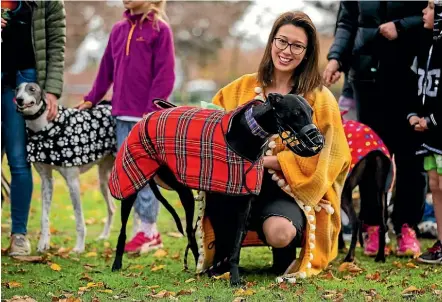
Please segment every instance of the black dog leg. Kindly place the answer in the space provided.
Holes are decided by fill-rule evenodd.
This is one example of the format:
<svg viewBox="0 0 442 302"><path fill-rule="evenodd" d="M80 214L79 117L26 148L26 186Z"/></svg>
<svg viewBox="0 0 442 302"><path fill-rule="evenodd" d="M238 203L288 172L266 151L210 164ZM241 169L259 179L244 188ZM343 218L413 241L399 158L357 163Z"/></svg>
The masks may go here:
<svg viewBox="0 0 442 302"><path fill-rule="evenodd" d="M250 212L251 206L253 197L244 202L244 208L242 211L238 211L236 217L236 224L238 227L235 237L235 240L230 258L229 257L230 273L230 282L231 286L240 286L241 282L239 274L239 269L240 253L243 241L247 233L247 223Z"/></svg>
<svg viewBox="0 0 442 302"><path fill-rule="evenodd" d="M136 199L137 193L128 198L121 201L121 220L122 224L117 244L116 253L115 259L112 267L112 271L119 271L122 267L122 260L126 239L126 228L128 219L133 205Z"/></svg>
<svg viewBox="0 0 442 302"><path fill-rule="evenodd" d="M349 221L352 226L352 237L350 247L347 255L344 260L346 262L350 262L354 261L356 244L357 244L357 238L359 231L359 220L354 208L352 200L352 189L353 187L350 182L345 184L344 189L342 193L342 203L341 205L345 213L348 215Z"/></svg>
<svg viewBox="0 0 442 302"><path fill-rule="evenodd" d="M186 187L182 186L179 190L177 190L179 196L182 204L185 210L186 222L186 232L188 239L188 243L191 250L194 256L195 263L197 263L199 255L197 242L196 241L195 232L193 227L193 223L195 206L195 200L191 190Z"/></svg>
<svg viewBox="0 0 442 302"><path fill-rule="evenodd" d="M164 197L159 190L156 183L155 182L152 178L149 182L150 187L155 196L171 214L177 226L179 232L183 235L184 235L184 231L182 226L181 221L176 211Z"/></svg>
<svg viewBox="0 0 442 302"><path fill-rule="evenodd" d="M346 247L345 240L344 242L343 232L342 228L341 228L338 239L338 250L341 251L345 251Z"/></svg>

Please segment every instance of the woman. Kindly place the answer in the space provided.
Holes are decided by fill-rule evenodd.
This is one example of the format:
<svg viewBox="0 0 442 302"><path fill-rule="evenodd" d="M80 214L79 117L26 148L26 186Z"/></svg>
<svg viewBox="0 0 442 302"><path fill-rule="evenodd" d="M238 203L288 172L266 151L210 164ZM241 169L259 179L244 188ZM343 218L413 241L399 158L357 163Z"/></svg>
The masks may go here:
<svg viewBox="0 0 442 302"><path fill-rule="evenodd" d="M270 93L279 93L284 95L290 93L303 95L309 102L314 110L313 120L325 137L325 145L320 154L309 158L303 158L284 148L278 137L275 147L264 159L265 173L262 190L257 200L253 205L251 227L256 230L261 240L273 247L274 263L273 267L276 273L296 273L301 277L319 273L323 269L337 256L337 240L340 227L340 195L350 164L350 154L342 126L340 113L335 99L329 90L321 85L321 77L318 70L319 44L316 33L316 29L309 17L301 12L288 12L281 15L274 24L257 74L246 74L220 90L214 98L213 103L229 111L253 99L264 99ZM202 244L201 255L197 269L202 270L211 266L214 254L213 241L214 237L209 217L201 217L202 224L198 225L201 235ZM250 231L243 245L254 245L261 244L255 234ZM276 183L280 178L289 185L281 189ZM299 246L303 248L295 264L296 253L294 249ZM275 173L274 177L268 172Z"/></svg>
<svg viewBox="0 0 442 302"><path fill-rule="evenodd" d="M57 99L61 96L63 85L64 53L66 37L64 5L62 1L2 1L2 17L1 21L2 35L2 97L1 101L2 115L2 138L11 172L11 215L12 225L9 255L29 255L31 251L29 240L26 238L28 218L33 187L31 167L27 160L25 123L23 118L16 110L13 100L15 93L15 87L24 82L36 82L46 91L46 101L49 108L48 119L53 120L57 114Z"/></svg>

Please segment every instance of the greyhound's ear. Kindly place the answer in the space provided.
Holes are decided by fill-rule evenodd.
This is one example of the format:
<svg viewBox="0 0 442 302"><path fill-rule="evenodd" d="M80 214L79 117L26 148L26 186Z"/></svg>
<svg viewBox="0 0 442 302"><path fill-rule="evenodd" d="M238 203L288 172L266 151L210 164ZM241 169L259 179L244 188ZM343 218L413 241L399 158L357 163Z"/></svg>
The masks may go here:
<svg viewBox="0 0 442 302"><path fill-rule="evenodd" d="M281 98L282 100L282 95L281 95L277 93L269 93L268 98L267 98L270 103L270 105L274 108L280 100Z"/></svg>
<svg viewBox="0 0 442 302"><path fill-rule="evenodd" d="M159 109L166 109L170 108L177 107L177 106L173 104L162 99L154 99L153 102L155 106Z"/></svg>

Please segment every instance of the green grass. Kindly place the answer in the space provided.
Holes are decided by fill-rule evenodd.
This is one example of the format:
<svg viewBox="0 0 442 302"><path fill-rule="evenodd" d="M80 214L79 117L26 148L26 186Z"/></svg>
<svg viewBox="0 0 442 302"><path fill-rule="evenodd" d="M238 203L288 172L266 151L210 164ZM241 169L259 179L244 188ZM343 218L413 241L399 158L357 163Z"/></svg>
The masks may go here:
<svg viewBox="0 0 442 302"><path fill-rule="evenodd" d="M229 288L227 280L216 280L203 276L198 278L191 272L183 271L183 257L186 239L168 236L167 233L177 231L169 213L162 207L160 214L159 225L168 255L162 258L146 255L138 257L124 257L124 270L120 273L112 273L110 269L113 259L110 248L115 247L120 225L119 212L116 216L112 230L111 238L107 241L95 241L102 229L105 215L105 205L98 190L97 172L94 170L81 177L84 215L87 222L87 245L85 253L64 258L56 255L59 248L72 248L75 244L76 233L72 207L67 189L61 177L56 175L54 198L51 210L52 248L49 256L49 263L24 263L2 255L1 280L2 284L1 291L2 299L9 299L15 295L22 296L27 295L39 301L55 301L71 295L84 301L108 301L115 300L138 301L148 301L154 299L151 295L163 291L188 294L164 298L183 301L232 301L239 296L249 301L319 301L323 300L346 301L399 301L403 300L432 301L442 300L442 268L423 265L416 267L406 263L410 260L388 257L385 264L375 263L373 259L362 256L359 248L356 263L363 271L356 275L338 272L338 268L343 258L342 253L330 266L329 271L295 285L274 285L275 276L260 271L271 266L271 251L267 248L246 248L242 250L241 265L246 271L243 275L248 282L248 291L237 293L235 289ZM34 192L28 228L34 254L39 234L41 205L39 176L34 174ZM2 249L9 245L10 219L10 205L5 202L2 214ZM418 290L407 296L402 295L403 290L414 285ZM167 197L175 205L179 204L176 195L167 192ZM83 291L80 287L87 287L88 282L94 282L96 286ZM61 271L51 270L51 263L59 264ZM367 276L379 272L379 277L369 281ZM152 267L164 265L163 270L151 271ZM189 267L194 268L194 263L189 256ZM424 248L430 245L431 241L423 241ZM178 212L183 217L183 211ZM131 235L131 225L128 230Z"/></svg>

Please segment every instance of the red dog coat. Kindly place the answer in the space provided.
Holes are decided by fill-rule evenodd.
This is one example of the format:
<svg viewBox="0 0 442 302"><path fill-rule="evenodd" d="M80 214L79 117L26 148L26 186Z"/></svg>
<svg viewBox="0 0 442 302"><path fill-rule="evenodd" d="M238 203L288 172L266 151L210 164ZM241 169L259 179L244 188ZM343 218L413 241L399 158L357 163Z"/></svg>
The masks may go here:
<svg viewBox="0 0 442 302"><path fill-rule="evenodd" d="M349 174L350 175L351 171L360 160L369 153L376 150L379 150L383 153L390 159L390 155L388 149L378 135L369 127L359 122L351 120L343 120L343 124L344 130L352 156L352 162Z"/></svg>
<svg viewBox="0 0 442 302"><path fill-rule="evenodd" d="M259 194L261 187L263 172L263 158L254 163L243 158L227 146L225 136L230 126L231 119L241 110L245 110L256 102L252 101L237 109L226 114L224 111L204 109L193 107L179 107L150 113L132 129L118 153L109 181L109 187L112 195L117 199L125 199L143 188L154 175L160 166L164 165L171 169L178 181L191 189L235 195Z"/></svg>

